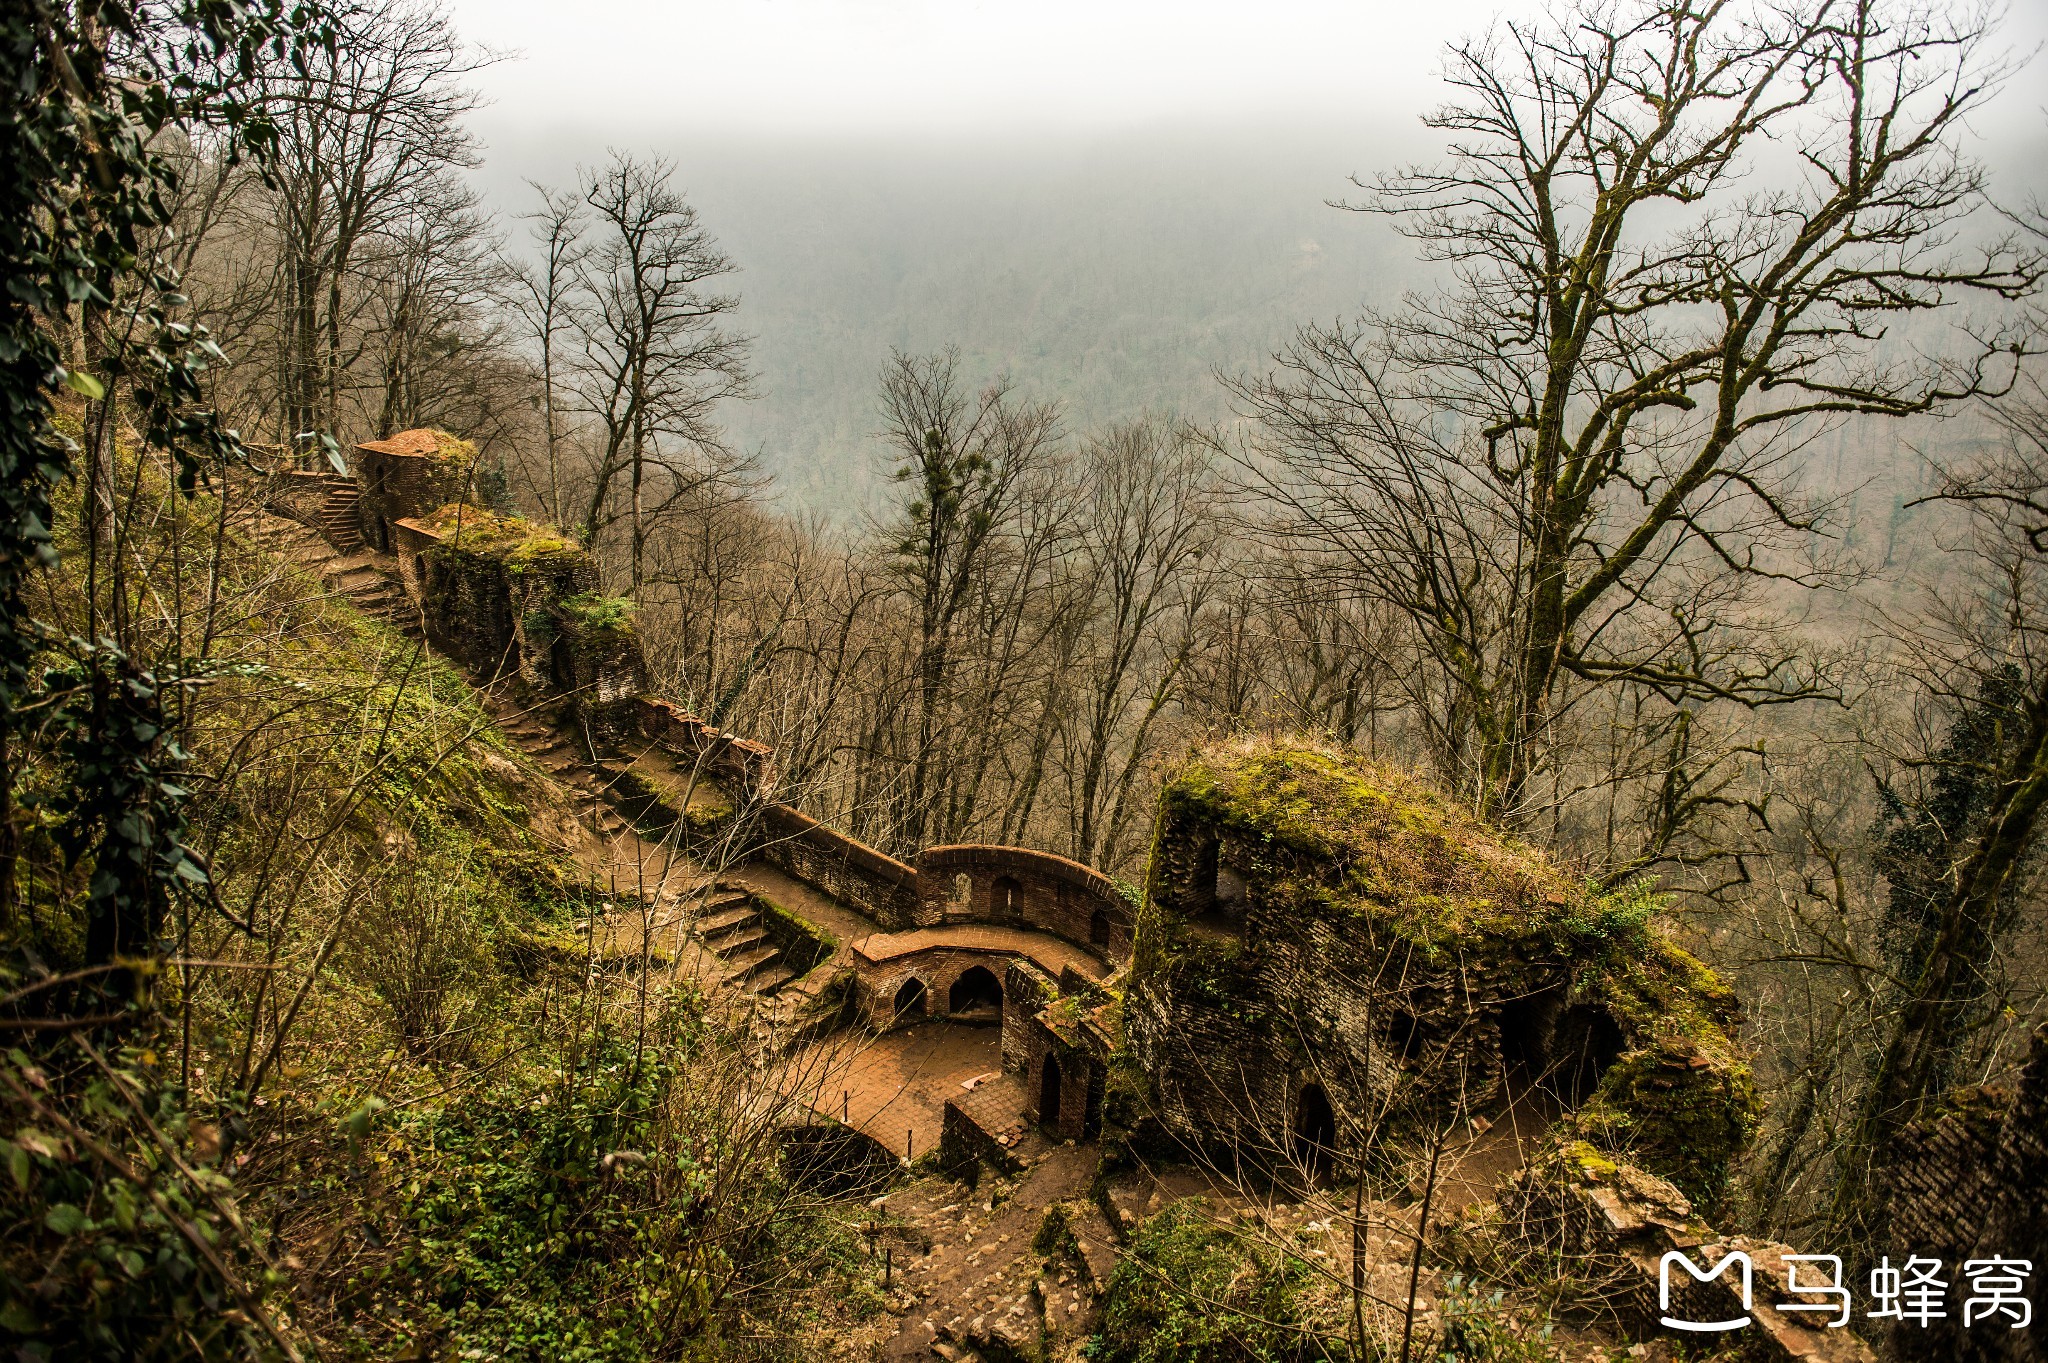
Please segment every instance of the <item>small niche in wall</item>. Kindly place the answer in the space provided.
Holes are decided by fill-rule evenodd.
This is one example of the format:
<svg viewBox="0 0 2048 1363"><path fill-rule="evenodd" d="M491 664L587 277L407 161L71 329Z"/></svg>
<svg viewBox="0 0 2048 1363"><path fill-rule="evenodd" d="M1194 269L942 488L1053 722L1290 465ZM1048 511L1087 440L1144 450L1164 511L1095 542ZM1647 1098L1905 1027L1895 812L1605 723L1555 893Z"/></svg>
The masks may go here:
<svg viewBox="0 0 2048 1363"><path fill-rule="evenodd" d="M993 915L998 921L1011 922L1018 921L1023 916L1024 898L1022 884L1012 877L1006 875L995 878L992 887Z"/></svg>
<svg viewBox="0 0 2048 1363"><path fill-rule="evenodd" d="M1302 1088L1296 1100L1293 1128L1293 1153L1298 1164L1310 1175L1327 1174L1333 1162L1337 1138L1336 1118L1325 1089L1318 1083L1309 1083Z"/></svg>
<svg viewBox="0 0 2048 1363"><path fill-rule="evenodd" d="M1188 900L1193 920L1205 928L1235 934L1242 934L1248 899L1248 887L1244 877L1222 862L1220 842L1210 838L1198 848L1194 868L1194 880Z"/></svg>

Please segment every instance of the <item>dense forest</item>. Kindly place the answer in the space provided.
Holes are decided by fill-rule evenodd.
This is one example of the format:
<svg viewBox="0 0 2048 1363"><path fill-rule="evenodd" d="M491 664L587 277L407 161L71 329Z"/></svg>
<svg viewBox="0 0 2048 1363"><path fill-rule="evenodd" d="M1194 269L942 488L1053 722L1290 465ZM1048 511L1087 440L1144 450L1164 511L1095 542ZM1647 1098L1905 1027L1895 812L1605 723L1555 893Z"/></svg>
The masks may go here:
<svg viewBox="0 0 2048 1363"><path fill-rule="evenodd" d="M887 206L847 248L869 272L805 294L764 282L776 334L860 335L877 368L844 373L845 348L756 345L755 276L662 148L589 149L571 174L486 207L474 49L435 1L77 0L0 17L7 85L0 493L0 981L9 1159L0 1327L27 1357L651 1358L869 1356L861 1324L884 1309L858 1244L863 1203L818 1195L776 1161L775 1050L754 1025L601 954L595 925L622 894L579 869L575 804L506 742L456 669L350 609L256 534L248 489L283 472L346 472L354 445L423 427L460 436L467 499L586 550L645 652L648 691L773 750L780 800L904 863L935 845L1002 844L1061 854L1143 896L1162 774L1204 741L1294 735L1403 769L1604 895L1628 895L1736 987L1764 1114L1722 1221L1746 1234L1878 1252L1891 1151L1961 1086L2009 1083L2048 1007L2037 831L2048 796L2048 420L2042 207L1981 165L1971 120L1995 90L2038 79L1982 10L1941 0L1552 6L1453 44L1416 159L1325 167L1351 213L1296 193L1300 149L1233 203L1162 209L1179 172L1067 171L1103 209L1086 266L989 165L989 236L1041 244L933 262L914 176L842 188ZM1356 1334L1204 1357L1380 1357ZM1223 279L1199 316L1172 289L1183 267ZM1127 1334L1090 1357L1177 1357Z"/></svg>

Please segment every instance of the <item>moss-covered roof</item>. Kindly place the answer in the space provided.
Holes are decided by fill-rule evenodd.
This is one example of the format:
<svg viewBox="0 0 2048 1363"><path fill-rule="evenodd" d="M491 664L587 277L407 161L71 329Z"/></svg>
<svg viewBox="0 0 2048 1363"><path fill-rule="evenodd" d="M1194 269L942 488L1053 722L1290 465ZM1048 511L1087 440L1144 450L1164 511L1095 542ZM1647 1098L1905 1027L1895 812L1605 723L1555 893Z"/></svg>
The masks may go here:
<svg viewBox="0 0 2048 1363"><path fill-rule="evenodd" d="M552 560L572 560L584 556L585 552L566 532L516 516L503 515L465 503L451 503L419 519L421 524L440 536L444 547L513 564Z"/></svg>
<svg viewBox="0 0 2048 1363"><path fill-rule="evenodd" d="M1267 879L1302 878L1292 897L1331 916L1368 912L1405 934L1434 944L1468 936L1523 936L1572 927L1622 906L1557 868L1541 851L1499 832L1412 775L1348 754L1296 742L1238 741L1203 750L1166 784L1162 799L1169 818L1177 812L1200 818L1255 849L1255 873Z"/></svg>
<svg viewBox="0 0 2048 1363"><path fill-rule="evenodd" d="M470 465L476 460L477 450L472 442L437 428L414 428L393 435L382 440L363 442L356 447L360 450L404 457L425 458L452 464Z"/></svg>

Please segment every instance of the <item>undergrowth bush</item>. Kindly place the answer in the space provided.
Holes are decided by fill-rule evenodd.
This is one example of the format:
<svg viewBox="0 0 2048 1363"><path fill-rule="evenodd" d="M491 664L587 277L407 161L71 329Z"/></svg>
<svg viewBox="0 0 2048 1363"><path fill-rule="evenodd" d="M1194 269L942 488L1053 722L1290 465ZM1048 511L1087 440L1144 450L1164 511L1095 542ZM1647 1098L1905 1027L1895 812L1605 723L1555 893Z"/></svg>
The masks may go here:
<svg viewBox="0 0 2048 1363"><path fill-rule="evenodd" d="M1088 1344L1087 1357L1099 1363L1307 1363L1311 1360L1350 1357L1347 1347L1318 1330L1310 1295L1314 1278L1304 1264L1215 1221L1204 1198L1181 1199L1146 1221L1113 1272L1105 1297L1101 1332Z"/></svg>

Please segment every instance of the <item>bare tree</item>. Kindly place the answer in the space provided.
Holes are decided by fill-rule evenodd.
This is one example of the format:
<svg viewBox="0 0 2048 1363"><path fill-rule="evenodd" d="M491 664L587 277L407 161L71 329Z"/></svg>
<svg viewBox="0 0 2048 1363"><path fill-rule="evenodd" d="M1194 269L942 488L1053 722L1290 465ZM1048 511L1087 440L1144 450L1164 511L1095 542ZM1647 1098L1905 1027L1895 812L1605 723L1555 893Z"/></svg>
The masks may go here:
<svg viewBox="0 0 2048 1363"><path fill-rule="evenodd" d="M1202 608L1214 579L1203 563L1218 545L1218 526L1207 447L1198 435L1163 418L1149 417L1113 426L1086 446L1082 456L1087 480L1077 568L1093 589L1085 658L1076 672L1080 694L1071 743L1073 784L1068 807L1072 855L1085 863L1112 856L1134 813L1132 798L1162 715L1177 696L1180 678L1198 638L1193 618Z"/></svg>
<svg viewBox="0 0 2048 1363"><path fill-rule="evenodd" d="M578 196L529 182L540 199L540 206L523 216L537 259L510 266L508 273L514 298L513 308L537 349L545 460L542 506L550 522L560 526L568 521L561 464L562 444L567 434L559 408L563 384L561 339L571 323L574 284L589 246L584 240L584 206Z"/></svg>
<svg viewBox="0 0 2048 1363"><path fill-rule="evenodd" d="M2038 986L2020 987L2021 977L2040 975L2038 932L2018 931L2030 919L2039 925L2035 847L2048 805L2048 440L2048 390L2035 370L1992 407L2007 437L2001 451L1949 475L1935 499L1959 504L1971 514L1963 579L1933 586L1919 618L1896 623L1906 649L1903 672L1940 721L1937 735L1906 756L1898 776L1886 783L1875 859L1889 883L1882 944L1886 958L1874 1062L1841 1153L1835 1208L1841 1230L1869 1232L1871 1215L1882 1206L1870 1171L1887 1158L1894 1137L1961 1079L1966 1066L1995 1072L2000 1037L2024 1034L2044 1002Z"/></svg>
<svg viewBox="0 0 2048 1363"><path fill-rule="evenodd" d="M1027 474L1052 454L1058 437L1055 409L1019 400L1007 384L999 381L972 398L963 389L955 353L926 357L894 356L883 373L884 420L896 477L909 494L885 533L915 625L914 712L897 831L904 847L920 847L936 823L959 824L934 814L944 800L945 747L954 738L947 720L954 676L961 659L962 620L982 588Z"/></svg>
<svg viewBox="0 0 2048 1363"><path fill-rule="evenodd" d="M1636 686L1671 704L1760 706L1831 694L1832 680L1768 627L1765 596L1827 580L1815 553L1830 509L1795 477L1800 441L1834 418L1899 418L1941 410L2008 381L1995 343L1947 363L1887 343L1890 324L1972 295L2009 299L2034 287L2039 260L2007 239L1964 250L1951 229L1983 205L1982 175L1961 149L1965 120L2001 78L1982 16L1904 0L1811 0L1789 7L1637 0L1617 6L1566 6L1538 23L1509 22L1450 53L1455 101L1424 120L1451 138L1447 162L1381 177L1360 208L1389 215L1452 273L1452 283L1381 318L1304 331L1271 374L1234 385L1261 432L1239 459L1274 511L1273 532L1406 618L1443 691L1427 721L1445 774L1490 814L1526 825L1541 811L1537 784L1562 714L1587 690Z"/></svg>
<svg viewBox="0 0 2048 1363"><path fill-rule="evenodd" d="M736 296L709 292L707 286L734 269L683 195L671 185L672 162L614 153L605 166L584 173L579 187L596 235L577 264L575 385L578 405L597 425L594 465L578 519L579 535L588 545L621 519L629 526L629 575L636 594L643 585L649 528L663 512L713 483L744 480L750 465L728 448L713 417L718 402L748 394L747 339L720 324L738 305Z"/></svg>
<svg viewBox="0 0 2048 1363"><path fill-rule="evenodd" d="M398 4L349 9L339 16L338 40L302 68L280 61L268 76L266 97L278 127L278 155L270 204L276 218L284 436L342 427L366 296L353 287L364 249L385 232L399 230L428 202L466 199L454 173L475 163L475 144L461 122L479 101L462 82L493 59L464 46L435 0L409 0Z"/></svg>

